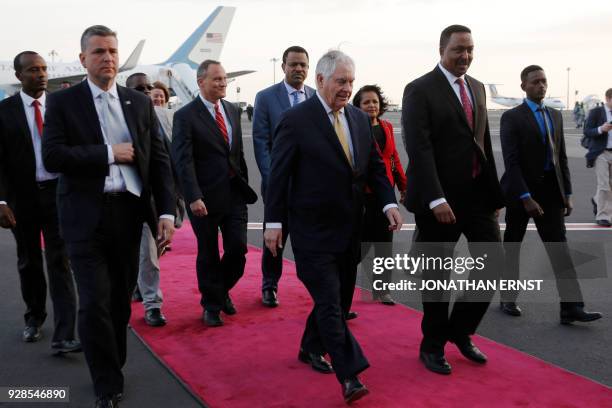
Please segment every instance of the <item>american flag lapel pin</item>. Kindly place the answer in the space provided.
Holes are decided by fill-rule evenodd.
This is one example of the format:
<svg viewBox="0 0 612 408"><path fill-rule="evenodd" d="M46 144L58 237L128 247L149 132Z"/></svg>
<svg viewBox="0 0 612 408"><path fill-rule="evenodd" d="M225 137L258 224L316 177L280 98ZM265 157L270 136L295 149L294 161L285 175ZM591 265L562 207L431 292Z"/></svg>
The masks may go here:
<svg viewBox="0 0 612 408"><path fill-rule="evenodd" d="M132 101L129 100L125 101L126 106L127 105L130 105L132 103L130 102Z"/></svg>

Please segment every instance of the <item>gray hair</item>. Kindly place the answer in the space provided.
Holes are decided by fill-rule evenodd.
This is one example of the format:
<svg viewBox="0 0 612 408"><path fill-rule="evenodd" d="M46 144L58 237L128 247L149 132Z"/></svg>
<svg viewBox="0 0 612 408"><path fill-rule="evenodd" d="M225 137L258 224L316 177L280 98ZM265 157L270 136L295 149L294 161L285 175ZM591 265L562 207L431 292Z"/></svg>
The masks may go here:
<svg viewBox="0 0 612 408"><path fill-rule="evenodd" d="M339 50L330 50L321 57L317 63L315 71L316 75L321 74L326 80L330 78L336 70L338 63L343 63L351 66L354 72L355 66L353 59L341 51Z"/></svg>
<svg viewBox="0 0 612 408"><path fill-rule="evenodd" d="M206 75L209 66L212 65L220 65L222 64L218 61L208 59L204 61L198 66L196 78L204 78Z"/></svg>
<svg viewBox="0 0 612 408"><path fill-rule="evenodd" d="M117 38L116 32L113 31L107 27L102 25L95 25L87 28L83 33L80 40L81 52L85 52L89 39L94 36L100 36L104 37L111 36Z"/></svg>

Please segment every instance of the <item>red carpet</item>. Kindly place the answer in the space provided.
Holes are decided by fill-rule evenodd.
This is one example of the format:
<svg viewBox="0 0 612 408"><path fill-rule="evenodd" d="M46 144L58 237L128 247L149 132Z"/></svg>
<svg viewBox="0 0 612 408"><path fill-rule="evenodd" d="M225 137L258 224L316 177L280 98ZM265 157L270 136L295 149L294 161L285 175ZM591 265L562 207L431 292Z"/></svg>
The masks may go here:
<svg viewBox="0 0 612 408"><path fill-rule="evenodd" d="M211 407L345 407L335 376L319 374L296 359L305 319L311 307L311 300L296 276L293 262L285 261L280 295L281 306L275 309L264 308L260 303L260 250L250 246L245 275L231 294L238 311L236 316L224 316L225 326L218 328L207 328L202 324L195 270L195 238L188 224L175 235L173 250L162 258L162 287L165 299L164 308L169 324L161 329L145 326L141 304L133 304L132 326L158 356ZM428 372L417 359L417 352L420 340L420 313L402 306L390 307L363 301L356 295L353 309L359 312L359 318L349 323L372 366L361 375L372 394L352 405L359 407L553 407L612 407L612 390L606 387L484 338L476 338L475 343L489 356L490 362L483 367L465 360L451 344L446 349L447 357L453 368L453 375L443 376Z"/></svg>

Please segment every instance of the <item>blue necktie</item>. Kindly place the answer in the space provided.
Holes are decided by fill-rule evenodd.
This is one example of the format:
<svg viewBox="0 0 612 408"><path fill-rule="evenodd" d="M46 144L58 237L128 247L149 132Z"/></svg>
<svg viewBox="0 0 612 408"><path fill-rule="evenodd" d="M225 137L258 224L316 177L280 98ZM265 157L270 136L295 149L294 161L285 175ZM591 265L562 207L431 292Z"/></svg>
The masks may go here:
<svg viewBox="0 0 612 408"><path fill-rule="evenodd" d="M110 102L110 96L106 91L100 94L102 110L101 113L102 127L107 138L111 145L122 143L131 143L132 141L122 125L121 115L116 110ZM139 176L133 164L118 164L120 172L125 182L127 191L139 197L142 191L142 184Z"/></svg>
<svg viewBox="0 0 612 408"><path fill-rule="evenodd" d="M299 91L293 91L292 93L293 97L292 106L299 104Z"/></svg>

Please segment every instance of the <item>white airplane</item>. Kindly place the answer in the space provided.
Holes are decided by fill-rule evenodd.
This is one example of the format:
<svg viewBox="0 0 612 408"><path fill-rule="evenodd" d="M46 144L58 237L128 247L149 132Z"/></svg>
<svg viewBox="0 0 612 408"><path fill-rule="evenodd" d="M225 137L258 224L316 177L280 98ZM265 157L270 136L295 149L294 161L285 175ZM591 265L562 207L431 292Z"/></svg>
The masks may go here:
<svg viewBox="0 0 612 408"><path fill-rule="evenodd" d="M63 82L76 83L82 80L86 76L86 71L79 61L70 63L56 62L47 63L48 81L48 87L49 91L53 91L59 88ZM13 66L13 61L0 61L0 100L12 95L21 89L21 85L16 78ZM127 71L136 67L146 40L141 40L125 62L119 69L119 72Z"/></svg>
<svg viewBox="0 0 612 408"><path fill-rule="evenodd" d="M514 107L519 105L523 103L524 98L514 97L508 97L499 95L495 84L488 84L490 91L490 97L492 101L500 105L507 107ZM560 98L554 97L548 97L544 98L543 102L545 106L561 110L566 108L566 106Z"/></svg>
<svg viewBox="0 0 612 408"><path fill-rule="evenodd" d="M161 63L149 65L136 65L145 40L143 40L121 68L117 77L117 82L121 84L133 73L141 72L147 74L152 82L160 81L168 85L174 97L179 98L179 104L188 102L199 93L196 78L196 71L199 64L206 59L218 60L225 42L236 8L219 6L204 21L167 60ZM55 89L62 82L66 80L73 82L82 80L86 73L79 61L71 64L47 64L50 75L49 84L50 90ZM10 65L11 77L9 87L10 92L0 96L1 100L20 89L20 84L16 81L11 61ZM229 79L255 72L250 69L226 73ZM4 76L0 75L0 89L3 89ZM56 75L62 72L70 72L70 75ZM2 63L0 63L0 74L2 69Z"/></svg>

